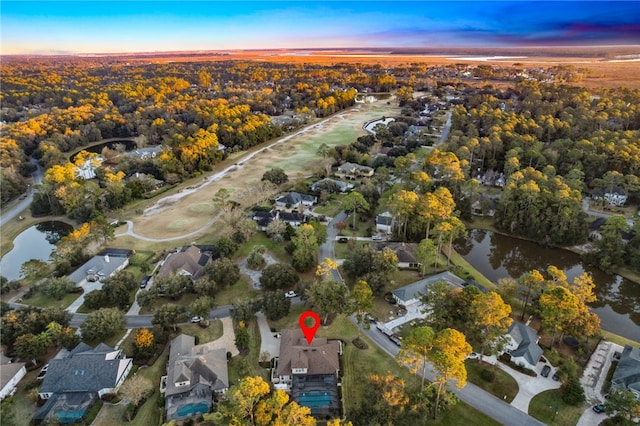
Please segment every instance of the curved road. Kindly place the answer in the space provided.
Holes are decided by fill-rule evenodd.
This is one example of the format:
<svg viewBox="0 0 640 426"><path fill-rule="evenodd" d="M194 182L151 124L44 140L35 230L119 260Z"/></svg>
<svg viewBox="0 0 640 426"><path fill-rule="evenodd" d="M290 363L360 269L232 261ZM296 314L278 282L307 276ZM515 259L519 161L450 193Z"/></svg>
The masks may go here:
<svg viewBox="0 0 640 426"><path fill-rule="evenodd" d="M1 212L0 219L0 227L13 219L29 207L33 199L33 186L42 183L44 172L37 160L32 158L30 162L36 166L36 170L32 173L33 183L28 190L25 198L16 202L7 209L5 209Z"/></svg>

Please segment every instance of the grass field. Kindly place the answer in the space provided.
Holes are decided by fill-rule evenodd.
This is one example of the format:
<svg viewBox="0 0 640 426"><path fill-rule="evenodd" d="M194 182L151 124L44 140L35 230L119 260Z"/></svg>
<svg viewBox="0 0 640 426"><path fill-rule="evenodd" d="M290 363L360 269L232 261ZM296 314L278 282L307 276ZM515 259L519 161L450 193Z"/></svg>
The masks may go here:
<svg viewBox="0 0 640 426"><path fill-rule="evenodd" d="M541 421L549 425L558 426L574 426L584 411L585 406L581 405L576 407L565 404L562 400L560 390L554 389L536 395L531 401L529 408L529 414Z"/></svg>
<svg viewBox="0 0 640 426"><path fill-rule="evenodd" d="M508 404L514 399L518 392L519 388L517 383L510 375L498 368L489 364L475 360L467 360L465 363L467 370L467 381L473 383L495 396L505 400ZM484 370L492 371L496 379L490 382L482 378L481 373Z"/></svg>
<svg viewBox="0 0 640 426"><path fill-rule="evenodd" d="M199 229L211 219L212 213L206 205L210 203L215 193L221 188L242 189L260 180L264 171L275 166L283 168L289 176L295 176L299 173L306 175L320 159L316 152L319 145L323 143L332 146L351 143L359 136L366 134L361 125L370 120L395 114L400 110L394 103L387 104L384 100L369 104L359 104L325 119L306 129L272 142L270 146L250 159L242 161L242 157L237 158L238 168L227 176L214 182L213 180L203 181L203 177L195 178L162 195L160 199L148 202L145 206L139 204L136 209L163 204L162 214L143 215L128 213L129 218L134 224L135 233L155 238L172 237ZM223 169L226 165L220 164L205 177L211 176ZM186 191L186 187L202 185L197 191ZM176 240L173 245L184 243L184 240ZM249 151L255 153L262 146ZM126 236L122 242L130 243ZM198 238L192 237L185 239L192 241ZM210 233L207 229L200 234ZM242 179L235 178L242 174Z"/></svg>
<svg viewBox="0 0 640 426"><path fill-rule="evenodd" d="M33 297L23 300L23 303L31 305L42 308L61 308L63 309L67 307L81 295L80 293L69 293L64 296L61 300L57 300L43 294L38 291Z"/></svg>

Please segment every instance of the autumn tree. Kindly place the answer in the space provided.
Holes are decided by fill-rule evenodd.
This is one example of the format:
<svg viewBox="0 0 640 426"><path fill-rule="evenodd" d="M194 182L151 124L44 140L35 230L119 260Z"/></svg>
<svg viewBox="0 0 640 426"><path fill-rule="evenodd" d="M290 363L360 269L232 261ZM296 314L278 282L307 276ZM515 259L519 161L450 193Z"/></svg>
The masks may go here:
<svg viewBox="0 0 640 426"><path fill-rule="evenodd" d="M409 334L402 342L401 348L396 357L400 363L407 366L413 374L419 373L421 380L421 391L424 391L424 386L428 364L427 364L432 350L436 334L432 328L427 326L420 326L412 329Z"/></svg>
<svg viewBox="0 0 640 426"><path fill-rule="evenodd" d="M571 321L579 315L581 306L577 297L566 288L562 286L554 286L546 288L540 297L539 304L543 327L552 332L552 336L551 347L554 344L557 333L563 330Z"/></svg>
<svg viewBox="0 0 640 426"><path fill-rule="evenodd" d="M358 414L358 418L369 419L376 424L385 425L392 425L404 415L409 407L410 399L406 390L406 382L389 372L385 374L372 374L368 376L366 383L366 388L371 395L376 395L376 398L366 398Z"/></svg>
<svg viewBox="0 0 640 426"><path fill-rule="evenodd" d="M544 278L540 272L536 270L532 270L526 273L525 273L519 277L518 281L521 287L521 292L524 296L523 309L521 316L521 322L523 319L527 309L528 304L532 295L536 292L540 290L542 285L544 282Z"/></svg>
<svg viewBox="0 0 640 426"><path fill-rule="evenodd" d="M356 282L350 295L351 301L356 313L356 320L359 326L364 324L366 329L369 329L369 323L365 318L365 314L372 309L374 305L373 292L365 280L360 280ZM358 327L358 340L360 335L360 330Z"/></svg>
<svg viewBox="0 0 640 426"><path fill-rule="evenodd" d="M145 358L151 357L155 353L156 345L155 338L153 334L149 329L145 328L141 328L136 330L135 334L134 341L135 356L139 356Z"/></svg>
<svg viewBox="0 0 640 426"><path fill-rule="evenodd" d="M500 352L503 345L500 345L498 339L505 335L509 327L513 321L510 316L511 312L511 307L503 301L502 297L497 292L487 292L489 293L479 295L471 304L471 317L473 320L475 328L478 332L474 334L480 344L480 353L481 357L485 353L485 349L490 348L492 353Z"/></svg>
<svg viewBox="0 0 640 426"><path fill-rule="evenodd" d="M464 362L467 357L471 354L472 348L466 341L464 334L454 329L448 328L437 334L433 342L433 347L430 353L429 358L435 373L433 382L437 387L436 405L434 411L434 419L436 418L441 397L449 382L454 382L457 389L460 389L466 385L467 374Z"/></svg>

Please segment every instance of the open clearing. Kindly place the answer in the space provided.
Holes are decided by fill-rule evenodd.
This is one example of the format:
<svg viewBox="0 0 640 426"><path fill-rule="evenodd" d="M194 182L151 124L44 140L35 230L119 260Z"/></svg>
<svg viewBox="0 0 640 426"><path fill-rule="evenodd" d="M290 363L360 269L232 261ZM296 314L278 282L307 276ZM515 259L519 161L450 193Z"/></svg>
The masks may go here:
<svg viewBox="0 0 640 426"><path fill-rule="evenodd" d="M293 134L272 142L255 152L237 159L237 163L231 166L223 176L218 175L222 169L210 173L198 184L193 184L179 193L161 198L147 208L143 214L130 219L134 225L134 232L143 236L158 238L173 237L195 231L205 226L212 216L214 210L212 200L218 189L242 190L259 181L266 170L275 167L280 167L292 178L301 173L307 176L320 159L316 151L323 142L329 146L346 145L355 141L357 137L367 133L361 127L368 121L399 113L399 109L393 100L389 105L386 99L369 104L358 104Z"/></svg>

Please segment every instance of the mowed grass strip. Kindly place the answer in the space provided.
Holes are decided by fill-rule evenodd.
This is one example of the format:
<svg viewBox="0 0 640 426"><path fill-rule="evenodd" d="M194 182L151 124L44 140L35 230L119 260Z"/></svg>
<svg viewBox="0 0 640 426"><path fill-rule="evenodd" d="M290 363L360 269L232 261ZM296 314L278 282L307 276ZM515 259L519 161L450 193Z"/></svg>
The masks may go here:
<svg viewBox="0 0 640 426"><path fill-rule="evenodd" d="M549 425L566 426L575 425L585 409L585 405L576 406L572 406L564 403L561 397L562 393L561 389L555 389L546 391L534 396L529 405L529 414L539 420Z"/></svg>
<svg viewBox="0 0 640 426"><path fill-rule="evenodd" d="M468 382L472 383L495 396L504 400L509 403L515 398L519 390L518 384L510 375L498 368L490 364L476 360L467 360L465 363L467 371L467 378ZM494 381L488 381L483 378L481 374L494 374ZM490 373L482 373L482 371L487 371Z"/></svg>

